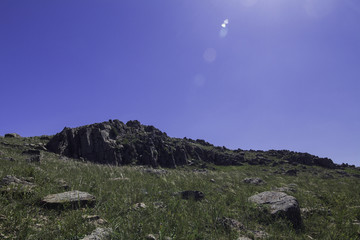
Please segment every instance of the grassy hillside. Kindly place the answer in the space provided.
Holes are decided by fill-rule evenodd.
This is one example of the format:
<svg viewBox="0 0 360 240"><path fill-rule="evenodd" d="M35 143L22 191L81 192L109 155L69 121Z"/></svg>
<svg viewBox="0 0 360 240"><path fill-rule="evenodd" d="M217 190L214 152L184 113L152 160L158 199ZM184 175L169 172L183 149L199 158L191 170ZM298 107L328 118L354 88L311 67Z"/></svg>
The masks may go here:
<svg viewBox="0 0 360 240"><path fill-rule="evenodd" d="M32 191L24 193L16 189L0 192L0 239L80 239L95 229L96 225L113 228L113 239L146 239L148 234L154 234L160 239L236 239L240 236L246 236L252 239L262 237L266 239L360 239L360 170L355 168L346 168L342 170L333 170L314 166L292 165L288 164L261 166L262 165L224 166L207 165L206 169L197 169L188 166L160 171L153 171L141 166L115 166L94 164L67 158L43 150L41 163L30 163L25 160L29 157L22 151L32 148L39 148L48 141L35 138L0 138L0 180L7 175L20 177L36 184ZM303 227L296 231L287 220L272 218L246 199L260 192L288 186L288 194L297 198L302 210ZM73 190L85 191L95 196L97 200L95 207L75 209L46 209L40 202L45 195L67 191L64 187L65 183ZM183 200L175 193L184 190L197 190L206 194L203 201ZM245 226L240 230L230 227L222 221L224 217L236 220ZM243 178L258 177L265 181L261 186L244 183ZM97 215L106 221L97 223L84 219L83 215ZM285 174L289 169L297 171L297 177ZM133 206L138 203L146 204L139 207Z"/></svg>

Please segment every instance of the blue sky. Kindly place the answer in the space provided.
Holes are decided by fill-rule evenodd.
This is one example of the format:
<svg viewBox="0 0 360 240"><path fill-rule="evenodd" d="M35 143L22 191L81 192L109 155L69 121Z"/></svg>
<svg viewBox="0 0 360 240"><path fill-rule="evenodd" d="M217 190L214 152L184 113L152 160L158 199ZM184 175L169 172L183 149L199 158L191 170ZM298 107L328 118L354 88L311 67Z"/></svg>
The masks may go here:
<svg viewBox="0 0 360 240"><path fill-rule="evenodd" d="M114 119L125 121L136 119L145 124L155 126L173 137L186 137L204 139L216 145L245 149L286 149L314 154L323 157L328 157L339 163L345 162L360 165L360 4L357 0L140 0L123 1L117 0L52 0L0 0L0 78L1 84L0 105L2 113L0 119L0 134L15 132L27 136L58 133L66 126L71 127ZM227 18L229 24L222 25Z"/></svg>

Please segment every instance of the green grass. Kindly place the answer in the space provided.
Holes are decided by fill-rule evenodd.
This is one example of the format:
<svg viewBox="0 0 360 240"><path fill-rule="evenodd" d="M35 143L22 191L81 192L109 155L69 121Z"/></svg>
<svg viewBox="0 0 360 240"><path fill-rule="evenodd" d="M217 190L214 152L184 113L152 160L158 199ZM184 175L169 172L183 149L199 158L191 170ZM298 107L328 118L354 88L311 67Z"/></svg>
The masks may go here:
<svg viewBox="0 0 360 240"><path fill-rule="evenodd" d="M60 160L58 155L47 152L43 152L43 161L39 164L30 164L25 161L26 157L20 153L28 148L25 144L45 142L37 138L23 138L21 139L0 139L0 176L13 175L20 177L33 177L37 186L32 194L21 195L0 194L0 239L80 239L95 229L95 225L82 219L83 214L98 215L109 223L104 226L114 229L114 239L144 239L148 233L158 234L160 238L171 237L175 239L237 239L240 233L222 226L216 219L223 217L233 218L244 224L246 229L241 235L253 237L252 231L266 231L269 235L268 239L325 239L360 239L360 228L352 223L356 220L360 220L360 208L353 208L360 205L360 178L343 177L335 171L317 167L308 167L304 169L300 166L283 165L275 167L263 166L210 166L216 169L203 173L194 172L192 168L186 167L174 169L167 169L167 174L157 175L142 172L142 167L126 166L120 167L79 162L74 160ZM290 184L297 183L297 191L290 194L297 198L301 207L330 209L331 215L321 210L303 218L304 228L295 232L286 220L278 219L274 221L246 200L254 194ZM72 190L86 191L95 196L97 200L96 207L62 211L45 209L38 203L44 196L65 191L57 183L58 179L63 179L69 184ZM205 193L205 200L201 201L183 200L172 193L184 190L198 190ZM261 177L267 184L257 186L246 184L241 181L247 177ZM299 169L298 176L289 176L273 173L281 167L288 169ZM146 203L147 208L135 210L131 206L140 202ZM111 181L117 177L129 178L129 180ZM162 202L163 208L156 208L156 202ZM326 173L333 175L334 178L323 178ZM348 173L359 173L358 170L350 169ZM6 159L11 157L16 161L10 161ZM2 145L2 141L11 145Z"/></svg>

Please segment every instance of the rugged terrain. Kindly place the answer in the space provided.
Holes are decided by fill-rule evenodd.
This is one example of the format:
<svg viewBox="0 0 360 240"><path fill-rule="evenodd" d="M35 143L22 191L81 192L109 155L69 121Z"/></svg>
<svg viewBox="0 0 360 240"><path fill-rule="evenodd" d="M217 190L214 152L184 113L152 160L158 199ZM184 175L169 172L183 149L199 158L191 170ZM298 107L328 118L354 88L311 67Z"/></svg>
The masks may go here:
<svg viewBox="0 0 360 240"><path fill-rule="evenodd" d="M154 127L141 125L138 121L131 121L125 124L116 120L75 128L67 128L55 135L24 138L12 133L0 138L0 239L360 239L360 169L346 164L338 165L329 159L317 157L307 153L298 153L286 150L255 151L251 150L230 150L224 147L217 147L203 140L197 140L172 138Z"/></svg>
<svg viewBox="0 0 360 240"><path fill-rule="evenodd" d="M272 150L267 152L259 151L230 150L225 147L216 147L204 140L181 139L168 137L167 134L152 126L141 125L139 121L130 121L125 124L118 120L111 120L106 122L84 126L76 128L66 128L50 139L46 146L48 150L68 157L77 158L82 158L91 162L119 165L133 164L142 165L148 165L154 167L173 167L185 165L196 165L208 163L212 163L218 165L241 165L245 163L252 165L266 165L283 163L287 161L293 164L300 164L322 166L328 168L336 168L335 164L329 158L321 158L305 153L297 153L285 150L281 151Z"/></svg>

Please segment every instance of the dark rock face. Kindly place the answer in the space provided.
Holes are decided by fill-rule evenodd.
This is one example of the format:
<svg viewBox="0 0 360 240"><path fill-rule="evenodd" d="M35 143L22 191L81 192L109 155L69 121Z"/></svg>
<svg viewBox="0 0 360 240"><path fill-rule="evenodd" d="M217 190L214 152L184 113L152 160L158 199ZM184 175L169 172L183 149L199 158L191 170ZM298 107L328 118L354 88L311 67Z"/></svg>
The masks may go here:
<svg viewBox="0 0 360 240"><path fill-rule="evenodd" d="M224 149L219 150L210 144L202 140L178 139L169 137L164 133L152 126L141 125L138 121L130 121L125 124L117 120L109 120L111 121L74 128L66 128L61 132L55 135L49 142L46 147L50 151L70 157L75 158L82 158L92 162L117 165L134 164L148 165L155 167L175 167L179 165L187 165L190 161L205 162L209 162L221 165L240 165L244 160L244 156Z"/></svg>
<svg viewBox="0 0 360 240"><path fill-rule="evenodd" d="M262 205L267 205L270 207L271 215L277 217L284 217L288 219L293 225L296 228L300 227L302 223L299 204L296 198L288 195L282 192L268 191L267 192L263 192L250 197L249 201Z"/></svg>
<svg viewBox="0 0 360 240"><path fill-rule="evenodd" d="M15 133L8 133L7 135L6 133L4 137L7 138L20 138L21 136L19 134Z"/></svg>
<svg viewBox="0 0 360 240"><path fill-rule="evenodd" d="M154 167L167 167L172 168L183 165L200 165L204 163L212 163L218 165L242 165L245 163L252 165L268 165L276 163L270 157L275 157L282 160L275 164L282 164L286 163L294 165L300 164L321 166L327 168L335 168L336 166L329 158L322 158L306 153L298 153L284 150L257 151L253 150L245 151L240 149L236 150L230 150L224 147L217 147L203 140L199 140L171 138L165 133L152 126L141 125L139 121L130 121L125 124L118 120L110 120L105 122L88 125L76 128L65 128L59 133L50 139L45 149L72 158L82 158L88 161L105 164L122 165L131 164L146 165Z"/></svg>

